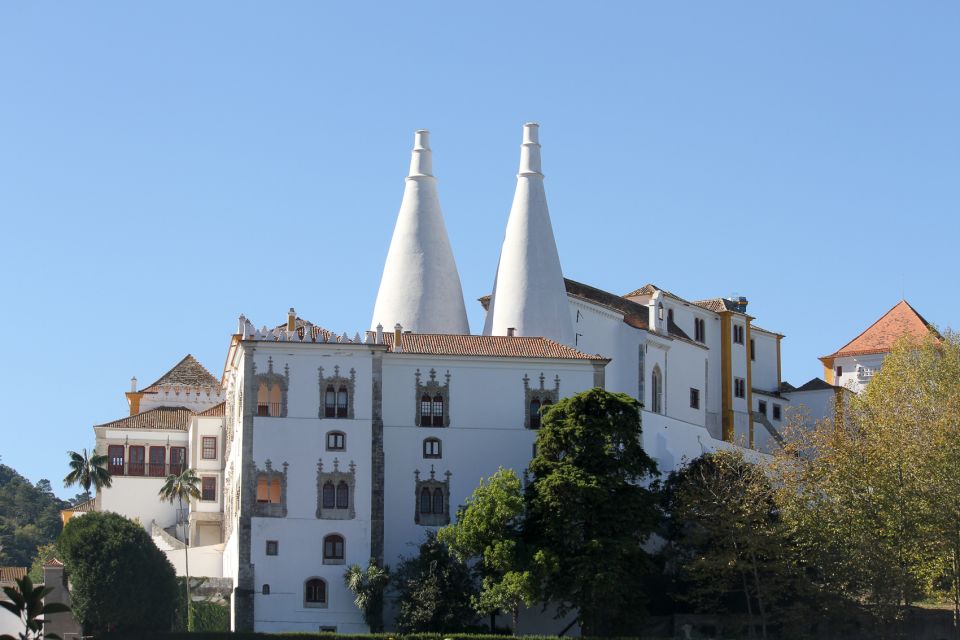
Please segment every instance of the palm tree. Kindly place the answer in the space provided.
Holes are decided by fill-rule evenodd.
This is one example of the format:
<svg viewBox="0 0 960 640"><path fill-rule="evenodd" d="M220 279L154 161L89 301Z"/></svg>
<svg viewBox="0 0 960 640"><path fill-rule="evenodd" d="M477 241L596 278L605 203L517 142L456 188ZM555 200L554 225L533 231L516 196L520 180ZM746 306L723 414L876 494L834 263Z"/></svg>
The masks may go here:
<svg viewBox="0 0 960 640"><path fill-rule="evenodd" d="M383 595L390 578L389 568L377 566L375 560L371 559L366 570L355 564L348 567L344 574L344 584L355 596L355 603L362 613L371 633L380 633L383 628Z"/></svg>
<svg viewBox="0 0 960 640"><path fill-rule="evenodd" d="M160 498L171 502L178 501L179 505L178 513L182 513L184 499L188 505L191 499L201 499L201 493L199 489L200 478L193 469L186 468L179 474L172 474L168 475L159 493ZM188 541L186 529L184 535L186 599L187 611L187 631L193 631L193 614L191 604L190 590Z"/></svg>
<svg viewBox="0 0 960 640"><path fill-rule="evenodd" d="M84 447L82 454L74 451L68 451L70 471L64 479L64 486L67 487L78 484L83 488L89 499L89 493L92 485L98 493L104 487L110 487L112 483L112 476L106 467L108 460L108 455L97 455L94 450L90 456Z"/></svg>
<svg viewBox="0 0 960 640"><path fill-rule="evenodd" d="M70 607L61 603L43 603L44 597L53 591L53 587L34 586L29 576L24 576L15 580L15 587L2 587L8 600L0 600L0 606L19 618L25 629L24 633L19 634L21 640L28 640L44 638L53 639L59 638L54 634L43 634L42 630L44 621L43 616L50 614L67 612L71 611ZM2 635L0 640L17 640L11 635Z"/></svg>

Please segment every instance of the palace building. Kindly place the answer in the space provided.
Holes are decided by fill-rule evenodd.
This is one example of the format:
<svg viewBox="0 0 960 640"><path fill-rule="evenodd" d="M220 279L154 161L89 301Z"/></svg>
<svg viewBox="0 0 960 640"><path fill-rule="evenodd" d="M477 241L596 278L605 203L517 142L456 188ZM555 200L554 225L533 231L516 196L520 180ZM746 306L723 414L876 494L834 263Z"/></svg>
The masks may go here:
<svg viewBox="0 0 960 640"><path fill-rule="evenodd" d="M564 278L553 233L542 173L538 125L524 124L517 184L491 293L481 300L487 315L481 335L470 334L458 270L445 228L427 131L417 131L400 209L368 331L337 335L291 310L259 328L243 315L228 342L226 364L219 380L189 355L153 384L128 391L129 416L95 427L98 453L108 454L115 483L97 496L94 508L138 518L182 573L183 547L189 546L191 574L227 579L232 585L232 625L236 630L364 632L368 630L343 581L344 566L374 561L393 566L412 553L426 532L449 523L479 481L503 465L522 473L532 456L543 409L561 398L595 387L630 394L642 403L643 445L665 473L707 451L736 446L762 453L776 447L791 397L781 379L781 333L755 325L746 298L689 300L650 283L622 295ZM165 476L188 466L200 475L202 497L182 511L155 498ZM822 384L833 393L833 381L845 382L846 357L862 358L861 337L827 359L837 363L837 377ZM565 626L548 615L521 617L521 632L554 632Z"/></svg>

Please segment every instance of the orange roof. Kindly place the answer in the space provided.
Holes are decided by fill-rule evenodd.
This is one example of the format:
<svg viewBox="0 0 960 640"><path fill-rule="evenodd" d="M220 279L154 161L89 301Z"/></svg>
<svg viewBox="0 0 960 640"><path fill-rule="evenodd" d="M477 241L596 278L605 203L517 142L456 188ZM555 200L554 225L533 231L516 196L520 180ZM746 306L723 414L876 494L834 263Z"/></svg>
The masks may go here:
<svg viewBox="0 0 960 640"><path fill-rule="evenodd" d="M10 582L23 577L28 573L28 567L0 567L0 582Z"/></svg>
<svg viewBox="0 0 960 640"><path fill-rule="evenodd" d="M95 426L95 428L104 427L128 429L150 429L187 431L193 412L189 409L181 407L159 407L138 414Z"/></svg>
<svg viewBox="0 0 960 640"><path fill-rule="evenodd" d="M225 416L225 402L222 402L209 408L196 414L200 416Z"/></svg>
<svg viewBox="0 0 960 640"><path fill-rule="evenodd" d="M432 355L481 356L571 359L606 361L607 359L599 355L589 355L572 348L542 337L494 336L446 334L427 334L405 333L401 336L401 353ZM393 340L394 336L393 332L383 332L384 343L394 352Z"/></svg>
<svg viewBox="0 0 960 640"><path fill-rule="evenodd" d="M155 392L160 386L186 386L190 387L203 386L210 386L215 387L220 386L220 382L200 363L190 353L159 379L141 391L145 393Z"/></svg>
<svg viewBox="0 0 960 640"><path fill-rule="evenodd" d="M901 338L906 336L921 339L935 329L911 306L905 300L901 301L859 335L834 353L820 359L883 353L891 351L895 343Z"/></svg>

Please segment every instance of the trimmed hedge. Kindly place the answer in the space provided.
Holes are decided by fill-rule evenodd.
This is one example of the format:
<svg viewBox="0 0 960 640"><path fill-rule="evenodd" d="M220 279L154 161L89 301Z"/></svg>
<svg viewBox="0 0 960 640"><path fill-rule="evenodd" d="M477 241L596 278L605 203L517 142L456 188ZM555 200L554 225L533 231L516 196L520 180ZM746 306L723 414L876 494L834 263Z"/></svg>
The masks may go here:
<svg viewBox="0 0 960 640"><path fill-rule="evenodd" d="M219 632L173 632L169 633L141 633L136 636L139 640L302 640L307 637L326 640L504 640L513 636L485 634L470 634L456 633L450 634L430 633L396 634L390 633L353 635L330 633L283 633L273 634L245 632L241 633ZM101 636L97 636L96 640L127 640L130 636L123 634L106 634ZM518 636L526 640L559 640L558 636L529 635L531 636ZM657 640L651 637L632 637L630 638L606 638L602 640ZM577 640L601 640L597 638L582 637ZM562 640L572 640L567 637Z"/></svg>

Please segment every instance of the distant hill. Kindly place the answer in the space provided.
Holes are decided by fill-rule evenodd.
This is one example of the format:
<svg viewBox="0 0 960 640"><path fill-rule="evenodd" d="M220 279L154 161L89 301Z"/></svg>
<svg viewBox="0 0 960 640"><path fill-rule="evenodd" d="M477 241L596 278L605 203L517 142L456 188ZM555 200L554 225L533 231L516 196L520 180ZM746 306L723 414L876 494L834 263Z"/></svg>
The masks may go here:
<svg viewBox="0 0 960 640"><path fill-rule="evenodd" d="M59 511L70 504L53 495L51 483L45 478L34 484L7 465L0 464L0 566L30 566L39 546L53 542L63 528Z"/></svg>

